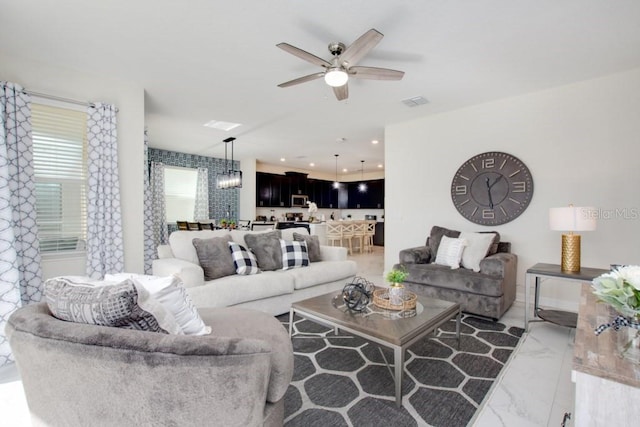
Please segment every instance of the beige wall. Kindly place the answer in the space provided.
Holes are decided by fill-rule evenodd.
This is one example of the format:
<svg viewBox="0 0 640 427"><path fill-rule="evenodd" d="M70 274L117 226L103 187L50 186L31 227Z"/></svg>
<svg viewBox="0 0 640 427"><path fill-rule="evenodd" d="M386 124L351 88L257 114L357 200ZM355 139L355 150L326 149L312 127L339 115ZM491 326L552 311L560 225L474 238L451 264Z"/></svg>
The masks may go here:
<svg viewBox="0 0 640 427"><path fill-rule="evenodd" d="M112 103L118 107L118 145L119 171L121 187L121 201L124 237L125 271L143 273L144 253L143 220L144 110L144 89L130 82L115 81L104 76L90 75L6 55L0 52L0 79L17 83L31 91L84 101ZM55 258L45 256L43 260L43 273L45 278L63 274L84 274L84 260L67 256Z"/></svg>
<svg viewBox="0 0 640 427"><path fill-rule="evenodd" d="M594 232L584 232L582 236L582 266L608 268L610 263L640 263L640 257L640 196L640 95L640 70L627 72L476 106L389 126L386 130L385 270L398 261L398 250L423 244L432 225L471 231L488 229L465 220L451 203L450 188L453 175L462 163L476 154L488 151L504 151L521 159L531 170L534 182L534 194L530 206L519 218L505 225L494 227L513 248L518 257L518 300L523 300L525 270L538 262L559 263L561 233L548 230L548 208L569 205L598 207L603 214ZM562 308L576 308L579 292L578 285L550 281L543 284L543 302ZM626 214L615 215L615 209L626 209Z"/></svg>

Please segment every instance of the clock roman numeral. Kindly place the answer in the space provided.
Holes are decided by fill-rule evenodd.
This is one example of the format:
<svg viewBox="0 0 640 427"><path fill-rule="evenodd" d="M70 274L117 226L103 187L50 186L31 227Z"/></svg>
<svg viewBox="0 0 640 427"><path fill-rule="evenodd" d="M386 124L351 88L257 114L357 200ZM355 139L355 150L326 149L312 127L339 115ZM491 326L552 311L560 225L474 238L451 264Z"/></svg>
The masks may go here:
<svg viewBox="0 0 640 427"><path fill-rule="evenodd" d="M515 193L522 193L526 191L526 182L522 181L523 182L514 182L512 183L514 188L512 191Z"/></svg>

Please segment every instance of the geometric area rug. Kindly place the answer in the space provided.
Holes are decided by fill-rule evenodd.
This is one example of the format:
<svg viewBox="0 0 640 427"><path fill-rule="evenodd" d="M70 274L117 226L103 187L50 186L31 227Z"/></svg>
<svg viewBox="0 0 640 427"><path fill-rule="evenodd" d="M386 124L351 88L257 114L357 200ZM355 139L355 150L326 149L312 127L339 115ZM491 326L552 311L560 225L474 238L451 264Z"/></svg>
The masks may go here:
<svg viewBox="0 0 640 427"><path fill-rule="evenodd" d="M455 319L441 326L439 330L407 349L403 385L403 407L397 408L395 404L395 391L392 372L385 362L393 363L393 351L341 330L337 336L330 328L299 317L294 318L294 335L292 339L295 360L293 378L285 397L285 427L368 426L467 426L474 417L502 369L510 358L522 335L523 329L464 314L461 325L460 350L455 335ZM286 314L277 317L287 329L289 316Z"/></svg>

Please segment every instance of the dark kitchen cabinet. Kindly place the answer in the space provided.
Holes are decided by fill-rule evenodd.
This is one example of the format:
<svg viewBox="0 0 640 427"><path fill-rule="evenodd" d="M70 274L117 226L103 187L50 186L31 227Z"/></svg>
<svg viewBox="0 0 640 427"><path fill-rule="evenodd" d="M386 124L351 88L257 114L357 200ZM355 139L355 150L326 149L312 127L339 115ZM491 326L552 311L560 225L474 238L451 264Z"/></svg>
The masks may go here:
<svg viewBox="0 0 640 427"><path fill-rule="evenodd" d="M259 172L256 172L256 206L261 207L291 207L291 196L290 181L289 177L282 175Z"/></svg>
<svg viewBox="0 0 640 427"><path fill-rule="evenodd" d="M364 208L373 209L380 209L384 208L384 180L375 180L363 181L366 185L366 191L362 192L360 190L361 181L348 183L348 208L353 209L360 209Z"/></svg>
<svg viewBox="0 0 640 427"><path fill-rule="evenodd" d="M285 176L289 179L291 195L305 195L310 196L308 186L308 181L306 173L291 172L285 172Z"/></svg>

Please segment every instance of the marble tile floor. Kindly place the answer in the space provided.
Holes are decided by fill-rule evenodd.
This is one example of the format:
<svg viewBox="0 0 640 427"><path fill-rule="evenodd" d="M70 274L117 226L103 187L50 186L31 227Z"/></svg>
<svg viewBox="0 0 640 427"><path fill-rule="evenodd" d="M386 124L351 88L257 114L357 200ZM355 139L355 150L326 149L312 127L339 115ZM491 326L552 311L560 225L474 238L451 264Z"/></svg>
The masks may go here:
<svg viewBox="0 0 640 427"><path fill-rule="evenodd" d="M561 426L565 412L573 412L574 385L571 381L571 372L574 336L575 330L543 322L530 324L530 331L523 338L515 354L502 372L501 378L489 393L485 402L470 425L476 427ZM0 368L0 425L10 427L25 427L31 425L27 406L18 372L14 364ZM372 253L354 254L348 257L358 262L358 275L377 284L384 283L383 273L384 267L383 259L384 248L375 246ZM524 304L516 302L500 321L510 326L523 327ZM570 420L565 425L573 426Z"/></svg>

